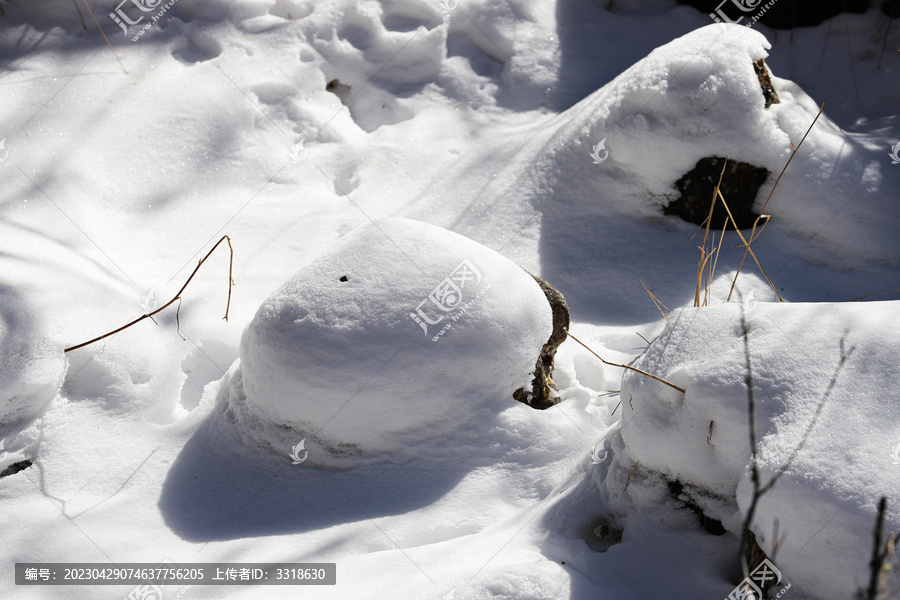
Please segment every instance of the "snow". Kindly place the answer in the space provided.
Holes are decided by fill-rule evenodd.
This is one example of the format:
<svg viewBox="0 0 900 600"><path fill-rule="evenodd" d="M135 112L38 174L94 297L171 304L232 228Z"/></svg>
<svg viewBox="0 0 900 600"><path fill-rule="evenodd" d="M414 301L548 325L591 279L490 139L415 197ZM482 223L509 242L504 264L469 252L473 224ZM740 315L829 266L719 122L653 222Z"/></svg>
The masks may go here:
<svg viewBox="0 0 900 600"><path fill-rule="evenodd" d="M269 423L310 431L330 452L377 454L448 435L442 428L460 428L476 416L483 421L491 412L509 406L508 400L517 388L529 386L540 349L552 335L551 307L535 279L507 258L457 234L409 219L383 219L356 229L298 273L264 301L242 337L240 375L248 409Z"/></svg>
<svg viewBox="0 0 900 600"><path fill-rule="evenodd" d="M893 496L900 479L887 449L899 435L900 407L883 391L895 389L899 380L896 314L900 305L895 301L864 304L754 303L743 316L748 332L760 469L763 486L784 466L791 464L777 484L761 498L752 526L761 547L771 556L796 585L826 600L851 597L859 581L866 581L877 498ZM687 495L697 497L707 516L720 520L737 535L752 499L745 356L739 304L679 310L634 365L685 388L684 394L631 371L623 379L622 394L629 400L619 429L624 448L604 484L624 514L631 502L642 502L636 480L625 495L621 491L628 471L637 460L643 468L684 484ZM886 515L886 530L893 531L900 527L900 508L893 506ZM647 486L659 486L658 478L647 477Z"/></svg>
<svg viewBox="0 0 900 600"><path fill-rule="evenodd" d="M24 300L20 299L13 288L0 287L0 364L4 365L0 373L0 426L34 418L59 391L62 385L67 364L65 359L47 339L45 332L41 331L41 323Z"/></svg>
<svg viewBox="0 0 900 600"><path fill-rule="evenodd" d="M900 168L887 155L899 138L900 30L876 8L789 32L710 25L709 16L671 1L383 0L179 0L135 42L107 17L113 6L88 2L116 50L112 54L82 4L87 31L69 0L4 3L0 24L0 176L0 470L23 460L34 465L0 480L0 597L59 598L61 588L13 585L12 564L21 561L162 562L336 562L339 582L326 588L165 587L164 597L469 599L726 598L741 578L735 533L748 504L746 403L738 302L725 299L743 253L733 232L723 242L709 307L692 308L697 273L697 228L659 210L677 193L674 182L705 155L725 155L770 169L757 208L820 108L827 105L771 197L771 221L752 247L786 303L781 305L750 258L737 281L749 322L763 478L783 465L838 366L841 338L854 347L808 441L780 481L761 501L753 526L765 550L774 549L773 524L785 538L771 558L791 585L784 598L846 598L864 579L878 494L889 496L888 528L897 529L896 484L896 291L849 305L848 300L897 289ZM686 396L600 361L572 340L559 347L554 378L563 402L542 412L512 400L547 333L547 309L527 271L543 277L567 296L573 333L609 362L644 365L687 389ZM490 287L436 342L408 315L467 259ZM172 298L217 241L227 233L234 247L232 296L226 320L230 252L224 243L202 264L177 304L116 335L71 353L63 349L115 329ZM766 110L750 60L765 57L781 102ZM70 586L61 593L76 600L127 596L133 586ZM684 499L723 522L728 534L709 535ZM374 224L394 230L397 246L371 242ZM603 523L623 529L620 543L592 533ZM673 310L665 321L641 284ZM668 476L684 479L680 500L668 492ZM609 155L597 165L589 153L603 139ZM303 440L302 464L290 456Z"/></svg>

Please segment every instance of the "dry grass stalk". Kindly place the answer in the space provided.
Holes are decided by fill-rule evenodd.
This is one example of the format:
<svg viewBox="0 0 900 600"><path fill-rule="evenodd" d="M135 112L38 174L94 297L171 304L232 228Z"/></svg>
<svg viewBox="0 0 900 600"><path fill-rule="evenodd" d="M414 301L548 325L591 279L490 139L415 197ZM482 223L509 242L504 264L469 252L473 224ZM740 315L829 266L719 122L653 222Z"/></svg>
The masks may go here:
<svg viewBox="0 0 900 600"><path fill-rule="evenodd" d="M855 299L851 300L851 302L857 301L861 301L868 298L882 295L900 291L900 287L896 289L890 290L873 294L866 295Z"/></svg>
<svg viewBox="0 0 900 600"><path fill-rule="evenodd" d="M739 229L735 229L743 244L746 250L751 256L780 301L783 302L783 300L769 277L761 265L758 259L747 241ZM724 206L733 224L734 221L732 214L724 198L718 190L717 188L718 195Z"/></svg>
<svg viewBox="0 0 900 600"><path fill-rule="evenodd" d="M725 176L725 169L728 165L728 156L726 153L725 161L722 165L722 170L719 174L719 181L713 191L713 196L709 204L709 213L704 221L703 240L700 244L700 262L697 268L697 285L694 291L694 308L701 307L700 296L700 290L704 288L703 283L703 276L711 253L707 253L706 246L706 241L709 237L709 229L712 224L712 216L716 206L716 201L721 194L718 189L722 184L722 180ZM706 289L708 298L709 286L709 278L707 278L707 282ZM728 227L728 218L725 221L725 227ZM722 230L724 233L724 226Z"/></svg>
<svg viewBox="0 0 900 600"><path fill-rule="evenodd" d="M627 488L629 484L633 473L636 468L640 463L640 461L637 461L637 462L633 464L629 471L624 490L627 490Z"/></svg>
<svg viewBox="0 0 900 600"><path fill-rule="evenodd" d="M706 244L709 235L713 213L717 199L721 196L720 188L728 161L728 155L726 155L718 183L714 189L709 213L704 222L704 236L700 247L701 255L699 263L695 292L694 307L708 306L710 287L725 231L731 218L726 218L722 231L718 247L711 251L707 251ZM705 296L701 302L700 295L702 289ZM708 261L715 255L713 262ZM714 235L712 245L715 246Z"/></svg>
<svg viewBox="0 0 900 600"><path fill-rule="evenodd" d="M665 305L647 288L645 284L641 281L641 283L645 290L651 298L657 308L661 313L665 320L669 319L668 312L671 312L666 305Z"/></svg>
<svg viewBox="0 0 900 600"><path fill-rule="evenodd" d="M150 318L154 315L162 311L175 302L181 300L181 295L191 281L202 265L223 241L227 241L230 252L228 297L224 319L227 321L230 307L231 293L231 289L233 282L232 276L233 260L233 248L229 237L225 234L200 261L176 295L168 302L159 308L136 319L121 327L88 341L65 349L64 352L69 352L86 346L111 336L145 319Z"/></svg>
<svg viewBox="0 0 900 600"><path fill-rule="evenodd" d="M72 0L77 12L83 28L84 30L88 30L82 14L76 0Z"/></svg>
<svg viewBox="0 0 900 600"><path fill-rule="evenodd" d="M93 13L91 9L86 0L82 0L91 17L111 51L125 73L128 74L127 70L124 66L114 49L112 45ZM80 10L79 15L80 17ZM77 9L77 3L76 6ZM82 21L83 24L83 18Z"/></svg>
<svg viewBox="0 0 900 600"><path fill-rule="evenodd" d="M825 104L823 102L818 113L801 140L795 148L791 141L792 151L790 156L778 177L760 212L760 216L755 220L751 230L750 237L751 243L756 240L768 224L770 220L770 216L766 214L766 209L782 177L820 116L824 112ZM746 259L747 254L751 252L749 245L745 243L745 251L735 275L726 301L730 301L739 275ZM761 220L765 220L765 222L757 234L757 228Z"/></svg>
<svg viewBox="0 0 900 600"><path fill-rule="evenodd" d="M710 297L710 291L711 283L713 279L718 259L721 253L721 248L725 235L725 231L730 220L731 219L726 219L721 232L719 243L715 251L715 257L708 274L705 288L704 305L705 306L709 305Z"/></svg>
<svg viewBox="0 0 900 600"><path fill-rule="evenodd" d="M601 357L589 347L574 336L566 329L567 336L584 347L602 362L608 365L630 370L641 374L670 387L684 394L685 390L661 378L640 369L627 365L607 361Z"/></svg>

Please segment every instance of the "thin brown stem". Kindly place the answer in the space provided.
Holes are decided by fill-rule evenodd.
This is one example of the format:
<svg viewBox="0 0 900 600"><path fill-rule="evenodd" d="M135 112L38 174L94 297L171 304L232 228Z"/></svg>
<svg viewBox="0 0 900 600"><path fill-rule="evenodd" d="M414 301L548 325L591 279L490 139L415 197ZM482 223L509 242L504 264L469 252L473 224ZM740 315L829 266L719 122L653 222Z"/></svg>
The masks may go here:
<svg viewBox="0 0 900 600"><path fill-rule="evenodd" d="M627 365L607 361L601 357L589 347L574 336L566 329L567 336L584 347L602 362L608 365L630 370L641 374L670 387L684 394L685 390L659 377L637 368Z"/></svg>
<svg viewBox="0 0 900 600"><path fill-rule="evenodd" d="M861 301L867 298L873 297L900 291L900 288L895 289L882 292L867 295L853 299L851 302L857 301Z"/></svg>
<svg viewBox="0 0 900 600"><path fill-rule="evenodd" d="M667 313L663 311L663 307L668 311L668 307L661 302L646 286L641 280L641 283L645 290L651 298L651 299L661 313L665 320L669 318Z"/></svg>
<svg viewBox="0 0 900 600"><path fill-rule="evenodd" d="M202 265L223 241L227 241L230 251L228 300L224 319L227 321L230 307L232 281L233 253L233 249L229 237L225 234L200 261L181 288L173 298L164 305L159 308L136 319L121 327L88 341L65 349L64 352L69 352L86 346L111 336L124 330L147 318L152 318L152 316L162 311L177 301L181 301L181 295L191 281Z"/></svg>
<svg viewBox="0 0 900 600"><path fill-rule="evenodd" d="M699 307L706 303L701 304L700 295L701 289L704 289L702 281L705 270L710 257L706 251L706 244L710 230L715 206L717 199L720 195L720 187L723 180L729 157L726 155L720 175L720 177L713 191L710 208L708 215L704 222L704 236L700 247L701 253L698 269L695 293L694 307ZM707 279L707 294L708 290L709 279ZM727 226L727 218L725 225Z"/></svg>
<svg viewBox="0 0 900 600"><path fill-rule="evenodd" d="M740 230L736 228L735 230L743 243L746 249L754 260L762 273L780 301L784 302L778 291L761 265L758 259ZM734 219L730 210L723 196L719 192L719 196L727 212L730 219L734 222Z"/></svg>
<svg viewBox="0 0 900 600"><path fill-rule="evenodd" d="M799 143L795 148L792 143L793 151L779 175L760 212L760 216L756 218L752 227L750 235L751 244L759 236L770 221L770 216L765 214L768 205L784 174L820 116L823 112L826 104L823 102L818 113ZM750 250L747 244L745 251L735 275L726 301L730 301L739 275L746 259L747 255ZM761 218L765 218L765 222L758 235L756 230Z"/></svg>
<svg viewBox="0 0 900 600"><path fill-rule="evenodd" d="M76 0L72 0L77 12L84 30L88 30L82 14Z"/></svg>
<svg viewBox="0 0 900 600"><path fill-rule="evenodd" d="M82 0L91 17L111 51L125 73L128 74L127 70L124 66L114 49L112 45L93 13L91 9L86 0Z"/></svg>

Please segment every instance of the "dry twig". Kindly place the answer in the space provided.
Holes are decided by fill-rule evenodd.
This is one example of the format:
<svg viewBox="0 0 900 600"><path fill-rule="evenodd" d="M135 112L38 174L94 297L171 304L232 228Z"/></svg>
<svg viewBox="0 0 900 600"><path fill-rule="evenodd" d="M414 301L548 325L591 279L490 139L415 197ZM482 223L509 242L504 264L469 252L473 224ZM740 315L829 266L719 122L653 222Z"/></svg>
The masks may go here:
<svg viewBox="0 0 900 600"><path fill-rule="evenodd" d="M778 481L790 467L800 451L805 445L823 410L825 405L837 382L838 376L854 351L856 347L845 348L845 338L840 339L840 360L810 422L808 424L800 440L792 451L784 465L779 468L767 483L762 483L760 470L758 465L757 436L755 425L755 402L753 386L753 378L749 342L749 329L745 318L743 304L741 304L740 315L745 363L745 385L747 389L749 430L751 456L750 460L753 495L742 525L742 532L739 550L739 557L745 577L749 574L749 570L745 552L750 534L750 530L758 504L763 495L772 489Z"/></svg>
<svg viewBox="0 0 900 600"><path fill-rule="evenodd" d="M590 352L602 362L605 364L634 371L666 385L684 394L685 390L661 378L640 369L628 365L610 362L605 360L590 348L566 330L568 337L581 345Z"/></svg>
<svg viewBox="0 0 900 600"><path fill-rule="evenodd" d="M191 281L202 265L223 241L227 241L230 252L228 297L224 319L228 321L228 313L230 308L231 292L233 281L232 277L233 259L233 248L229 237L225 234L201 260L178 292L169 302L157 309L140 317L121 327L88 341L65 349L64 352L69 352L86 346L111 336L128 328L145 319L150 318L154 315L160 312L175 302L181 300L181 295Z"/></svg>
<svg viewBox="0 0 900 600"><path fill-rule="evenodd" d="M877 600L880 592L885 593L887 574L891 567L887 562L888 558L894 554L897 544L900 540L900 534L895 533L887 536L887 540L882 544L885 513L887 509L887 497L881 496L877 507L876 522L873 534L874 541L872 554L869 565L870 578L867 589L858 591L857 596L858 600ZM889 597L884 594L884 598Z"/></svg>

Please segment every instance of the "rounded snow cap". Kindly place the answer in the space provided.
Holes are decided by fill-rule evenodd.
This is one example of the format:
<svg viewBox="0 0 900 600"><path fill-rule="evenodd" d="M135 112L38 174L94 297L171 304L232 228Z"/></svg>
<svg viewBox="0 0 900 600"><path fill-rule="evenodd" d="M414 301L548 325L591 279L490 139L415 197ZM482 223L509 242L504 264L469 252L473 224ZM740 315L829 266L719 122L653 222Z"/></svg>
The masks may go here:
<svg viewBox="0 0 900 600"><path fill-rule="evenodd" d="M436 226L401 218L391 218L360 226L295 275L263 303L243 335L241 345L242 383L248 409L261 419L305 434L333 453L384 451L398 448L412 439L425 439L457 426L477 412L498 411L518 405L511 397L514 390L528 384L539 352L552 333L552 311L539 285L527 272L505 257L469 239Z"/></svg>

